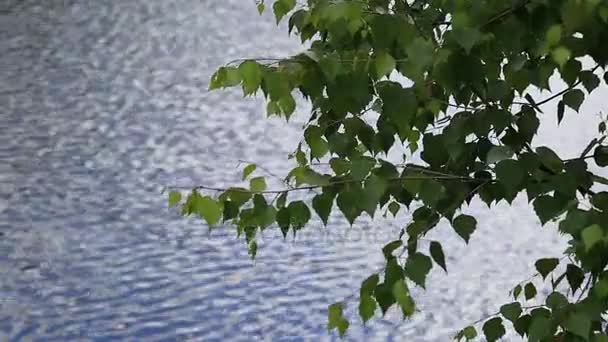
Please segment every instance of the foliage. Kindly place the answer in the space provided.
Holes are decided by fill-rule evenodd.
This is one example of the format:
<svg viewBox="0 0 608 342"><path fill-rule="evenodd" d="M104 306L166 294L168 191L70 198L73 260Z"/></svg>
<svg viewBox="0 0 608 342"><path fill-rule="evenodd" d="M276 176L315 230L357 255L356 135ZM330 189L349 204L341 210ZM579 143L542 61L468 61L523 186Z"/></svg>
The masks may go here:
<svg viewBox="0 0 608 342"><path fill-rule="evenodd" d="M559 232L571 238L563 258L548 257L535 262L539 282L550 280L553 292L535 307L524 304L540 295L531 279L513 288L514 302L503 305L498 312L462 329L454 338L470 340L482 334L489 341L499 340L511 328L531 341L606 341L604 314L608 308L608 193L596 190L608 181L592 171L608 166L608 146L604 146L605 122L578 158L566 159L548 147L533 144L540 125L539 115L552 109L544 105L557 101L555 117L556 123L580 110L588 96L608 75L599 76L608 61L608 0L309 0L303 4L292 0L277 0L271 5L277 22L286 20L288 29L311 47L300 54L282 59L251 59L233 62L220 68L211 78L210 89L241 86L245 96L264 94L268 115L290 119L296 108L295 94L312 103L312 110L297 149L290 157L298 164L286 177L287 189L269 190L256 165L245 166L242 179L249 179L249 188L218 189L202 185L183 198L177 189L169 195L170 206L181 204L183 215L197 214L209 223L231 222L245 239L253 258L257 250L256 233L277 225L285 235L304 229L314 211L326 225L332 208L339 210L352 225L362 215L411 210L412 217L396 240L382 248L387 261L383 273L369 276L361 285L359 313L364 322L397 306L407 319L416 311L409 287L426 287L426 278L434 265L449 270L440 241L432 241L426 250L423 238L444 219L467 244L480 228L474 217L462 213L467 204L478 198L490 207L501 201L511 202L520 194L526 195L541 223L557 222ZM329 327L344 335L349 325L339 302L328 307ZM405 148L404 163L393 163L385 157L392 148ZM314 191L312 202L288 199L293 191ZM566 86L561 90L549 89L551 76L562 78ZM542 100L533 97L538 89L552 92ZM418 152L424 162L418 165L407 161ZM407 86L394 80L398 74L412 82ZM322 172L318 164L329 164L331 172ZM592 68L584 68L582 61L594 61ZM271 9L261 0L258 11Z"/></svg>

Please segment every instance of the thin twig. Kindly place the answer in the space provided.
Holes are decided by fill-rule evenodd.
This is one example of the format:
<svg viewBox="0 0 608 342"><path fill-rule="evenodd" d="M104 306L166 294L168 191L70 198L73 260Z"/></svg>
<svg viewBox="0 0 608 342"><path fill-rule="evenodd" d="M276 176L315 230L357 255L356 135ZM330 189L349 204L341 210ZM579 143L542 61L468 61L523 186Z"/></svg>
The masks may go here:
<svg viewBox="0 0 608 342"><path fill-rule="evenodd" d="M585 286L582 288L580 293L579 296L576 301L577 303L580 302L581 299L588 289L590 285L592 280L592 276L589 276L587 279Z"/></svg>
<svg viewBox="0 0 608 342"><path fill-rule="evenodd" d="M492 17L485 23L481 26L481 29L485 28L485 27L490 25L495 22L500 20L510 15L516 11L524 7L528 4L529 0L524 0L520 5L509 8L497 14Z"/></svg>
<svg viewBox="0 0 608 342"><path fill-rule="evenodd" d="M245 160L238 159L239 165L242 164L250 164L254 165L259 169L263 171L268 175L271 176L285 184L288 187L292 188L292 187L286 179L274 173L260 164Z"/></svg>
<svg viewBox="0 0 608 342"><path fill-rule="evenodd" d="M468 193L467 194L464 198L466 201L466 198L473 195L477 192L484 186L491 181L487 180L481 183ZM433 220L433 222L429 223L425 229L426 230L431 228L438 224L439 222L443 217L435 208L433 213L438 215L437 219ZM449 212L456 209L463 203L461 202L456 202L449 208ZM400 254L399 254L398 258L401 258L403 255L407 250L407 245L404 245L404 247ZM418 240L420 239L415 239Z"/></svg>
<svg viewBox="0 0 608 342"><path fill-rule="evenodd" d="M529 282L533 279L541 275L539 272L537 272L535 273L526 279L521 281L515 284L514 289L515 287L523 285L525 283ZM559 259L559 263L560 262L567 258L567 256L563 256ZM513 291L509 291L510 294Z"/></svg>
<svg viewBox="0 0 608 342"><path fill-rule="evenodd" d="M329 186L353 183L361 183L363 180L341 180L343 181L338 181L320 185L314 185L298 187L294 187L290 189L270 190L255 192L261 194L273 194L298 191L311 190ZM424 180L456 180L470 182L478 182L479 179L464 177L460 177L460 178L452 176L447 177L443 176L408 176L404 177L390 178L386 181ZM193 189L198 190L206 190L222 192L227 191L231 191L249 193L254 193L254 191L242 188L225 188L202 185L192 186L188 187L184 186L168 186L167 189L178 190L189 190Z"/></svg>
<svg viewBox="0 0 608 342"><path fill-rule="evenodd" d="M593 139L583 151L580 156L580 158L586 158L587 156L587 155L595 145L601 145L602 143L606 138L606 136L604 136L599 139L600 140L594 139Z"/></svg>
<svg viewBox="0 0 608 342"><path fill-rule="evenodd" d="M467 326L471 326L475 325L492 317L498 316L501 315L500 311L487 315L467 325ZM522 310L532 310L534 309L546 307L546 305L535 305L531 306L521 307Z"/></svg>
<svg viewBox="0 0 608 342"><path fill-rule="evenodd" d="M579 80L571 86L566 88L559 92L541 101L536 103L537 106L540 106L549 102L573 89L582 83L582 80ZM593 72L598 69L600 66L599 64L589 71Z"/></svg>

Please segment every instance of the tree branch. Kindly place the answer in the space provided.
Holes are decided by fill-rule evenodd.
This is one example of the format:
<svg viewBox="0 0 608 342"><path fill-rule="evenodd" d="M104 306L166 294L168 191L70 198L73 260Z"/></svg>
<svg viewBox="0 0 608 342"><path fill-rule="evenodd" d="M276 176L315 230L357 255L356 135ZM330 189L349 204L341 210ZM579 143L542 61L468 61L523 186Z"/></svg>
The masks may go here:
<svg viewBox="0 0 608 342"><path fill-rule="evenodd" d="M226 188L203 185L193 186L169 186L165 189L172 190L206 190L222 192L227 191L231 191L247 193L272 194L319 189L319 188L336 185L356 183L364 182L361 180L343 180L341 181L332 182L325 184L296 187L285 189L268 190L256 192L243 188L238 188L232 187ZM390 178L386 181L424 180L432 179L435 180L455 180L467 182L478 182L481 180L468 177L450 176L406 176L404 177ZM482 184L488 183L486 182Z"/></svg>
<svg viewBox="0 0 608 342"><path fill-rule="evenodd" d="M551 101L560 96L561 96L574 88L582 83L582 80L579 80L571 86L553 95L548 98L536 103L537 106L540 106ZM593 72L598 69L601 66L598 64L593 68L589 71Z"/></svg>
<svg viewBox="0 0 608 342"><path fill-rule="evenodd" d="M467 325L468 326L472 326L482 322L492 317L498 316L501 315L500 311L487 315ZM534 306L529 306L521 307L521 308L523 311L532 310L534 309L546 307L546 305L532 305Z"/></svg>
<svg viewBox="0 0 608 342"><path fill-rule="evenodd" d="M481 26L481 30L482 29L506 17L510 15L516 11L526 6L529 2L529 0L524 0L520 5L509 8L497 14L492 17L485 23Z"/></svg>

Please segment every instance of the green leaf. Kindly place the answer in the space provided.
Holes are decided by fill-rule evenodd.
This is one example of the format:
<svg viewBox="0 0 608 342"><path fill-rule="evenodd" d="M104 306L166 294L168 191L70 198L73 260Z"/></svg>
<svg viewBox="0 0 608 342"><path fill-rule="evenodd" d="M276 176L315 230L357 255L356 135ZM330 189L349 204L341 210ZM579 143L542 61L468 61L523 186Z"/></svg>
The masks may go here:
<svg viewBox="0 0 608 342"><path fill-rule="evenodd" d="M277 213L276 217L276 221L282 232L284 237L286 237L287 233L289 230L291 218L290 217L290 212L288 208L284 207L282 207Z"/></svg>
<svg viewBox="0 0 608 342"><path fill-rule="evenodd" d="M481 32L477 28L471 27L466 27L462 28L457 28L451 31L454 37L460 46L465 50L468 55L472 48L481 40L482 36Z"/></svg>
<svg viewBox="0 0 608 342"><path fill-rule="evenodd" d="M563 95L563 100L564 104L568 106L578 112L582 103L583 103L585 95L584 94L580 89L574 89L569 91Z"/></svg>
<svg viewBox="0 0 608 342"><path fill-rule="evenodd" d="M500 313L507 319L512 322L515 323L516 321L520 316L522 312L521 304L518 302L514 302L512 303L503 305L500 309Z"/></svg>
<svg viewBox="0 0 608 342"><path fill-rule="evenodd" d="M445 194L445 189L443 185L437 181L430 179L423 181L420 189L418 195L421 200L429 207L435 207L437 204Z"/></svg>
<svg viewBox="0 0 608 342"><path fill-rule="evenodd" d="M471 216L467 215L460 215L453 220L452 225L458 235L462 237L467 244L469 241L471 236L476 229L477 222L475 218Z"/></svg>
<svg viewBox="0 0 608 342"><path fill-rule="evenodd" d="M551 323L548 318L541 315L536 315L532 317L532 319L528 331L528 341L540 341L547 337L551 334Z"/></svg>
<svg viewBox="0 0 608 342"><path fill-rule="evenodd" d="M580 73L579 77L583 85L589 93L590 93L598 87L600 83L600 81L599 77L589 70Z"/></svg>
<svg viewBox="0 0 608 342"><path fill-rule="evenodd" d="M249 243L248 248L248 252L253 260L254 259L256 258L258 246L256 241L253 241Z"/></svg>
<svg viewBox="0 0 608 342"><path fill-rule="evenodd" d="M433 44L429 41L421 37L416 37L412 43L407 47L406 51L408 55L408 59L417 70L422 70L432 63L433 58L434 48Z"/></svg>
<svg viewBox="0 0 608 342"><path fill-rule="evenodd" d="M423 145L424 147L421 153L421 158L425 161L430 165L434 167L438 167L444 164L449 158L449 154L445 148L442 136L438 135L425 134L423 140Z"/></svg>
<svg viewBox="0 0 608 342"><path fill-rule="evenodd" d="M506 81L500 80L493 80L488 83L488 87L486 97L487 100L492 101L499 101L503 99L508 95L510 90L508 85ZM496 124L497 118L491 118L496 122L492 122L495 127L500 126ZM499 111L495 111L498 113Z"/></svg>
<svg viewBox="0 0 608 342"><path fill-rule="evenodd" d="M262 192L266 190L266 183L264 177L255 177L250 180L250 190L253 192Z"/></svg>
<svg viewBox="0 0 608 342"><path fill-rule="evenodd" d="M243 83L242 82L243 91L245 95L249 95L255 93L260 86L262 81L262 72L258 63L252 60L248 60L240 64L238 70Z"/></svg>
<svg viewBox="0 0 608 342"><path fill-rule="evenodd" d="M267 94L271 101L277 102L286 97L290 94L289 83L286 74L280 72L274 71L268 71L263 73L263 80Z"/></svg>
<svg viewBox="0 0 608 342"><path fill-rule="evenodd" d="M574 312L569 315L565 322L562 323L562 325L566 331L568 331L587 340L589 336L591 329L591 321L588 316L581 313Z"/></svg>
<svg viewBox="0 0 608 342"><path fill-rule="evenodd" d="M379 275L377 274L373 274L363 281L361 285L360 292L360 296L362 297L367 295L370 296L373 294L379 281Z"/></svg>
<svg viewBox="0 0 608 342"><path fill-rule="evenodd" d="M528 300L532 299L533 298L537 295L537 291L535 285L530 282L524 286L524 291L525 299Z"/></svg>
<svg viewBox="0 0 608 342"><path fill-rule="evenodd" d="M252 195L250 191L246 189L242 188L231 188L227 190L226 194L231 201L232 201L239 206L243 205L244 204L249 201L252 197Z"/></svg>
<svg viewBox="0 0 608 342"><path fill-rule="evenodd" d="M555 173L559 173L563 170L564 166L563 161L559 158L555 152L548 148L543 146L536 149L536 152L538 155L542 164L548 168Z"/></svg>
<svg viewBox="0 0 608 342"><path fill-rule="evenodd" d="M514 154L513 150L510 147L506 146L493 146L489 151L486 157L486 162L489 164L493 164L501 161L506 159L510 159Z"/></svg>
<svg viewBox="0 0 608 342"><path fill-rule="evenodd" d="M359 202L359 207L368 213L372 218L380 200L385 193L388 186L387 182L382 178L376 175L372 175L367 178L364 184L364 189L362 190L358 200Z"/></svg>
<svg viewBox="0 0 608 342"><path fill-rule="evenodd" d="M269 101L267 104L266 108L267 116L269 117L273 115L280 115L282 111L277 101Z"/></svg>
<svg viewBox="0 0 608 342"><path fill-rule="evenodd" d="M608 342L608 335L606 334L595 334L592 340L590 341L595 342Z"/></svg>
<svg viewBox="0 0 608 342"><path fill-rule="evenodd" d="M415 304L409 293L409 292L404 281L401 280L396 282L393 286L393 295L396 301L399 305L402 311L404 319L411 317L415 311Z"/></svg>
<svg viewBox="0 0 608 342"><path fill-rule="evenodd" d="M342 67L340 63L339 56L333 54L329 55L323 57L318 63L319 66L325 77L328 82L333 82L336 78L339 73L341 73Z"/></svg>
<svg viewBox="0 0 608 342"><path fill-rule="evenodd" d="M345 319L343 319L337 323L337 327L340 337L344 337L345 333L347 330L349 326L349 322Z"/></svg>
<svg viewBox="0 0 608 342"><path fill-rule="evenodd" d="M385 245L382 249L383 254L386 260L393 258L393 257L392 253L403 245L403 242L400 240L395 240Z"/></svg>
<svg viewBox="0 0 608 342"><path fill-rule="evenodd" d="M538 129L540 125L540 122L534 111L535 110L530 109L525 111L517 120L517 125L520 134L526 141L530 142L537 133Z"/></svg>
<svg viewBox="0 0 608 342"><path fill-rule="evenodd" d="M385 283L381 283L383 284L378 284L375 290L374 295L379 306L380 306L383 316L387 312L390 307L395 303L395 299L392 290L392 286L394 283L389 285Z"/></svg>
<svg viewBox="0 0 608 342"><path fill-rule="evenodd" d="M465 338L467 342L468 341L472 340L478 336L476 329L472 326L468 326L462 330L457 334L455 338L459 341L463 338Z"/></svg>
<svg viewBox="0 0 608 342"><path fill-rule="evenodd" d="M432 258L439 266L443 268L446 273L447 273L447 269L445 261L445 257L440 243L436 241L432 241L430 244L430 254Z"/></svg>
<svg viewBox="0 0 608 342"><path fill-rule="evenodd" d="M522 287L521 285L517 285L513 290L513 296L516 301L522 291Z"/></svg>
<svg viewBox="0 0 608 342"><path fill-rule="evenodd" d="M517 193L526 176L525 170L518 161L509 159L500 161L497 165L495 169L496 175L498 179L506 188L506 190L512 193Z"/></svg>
<svg viewBox="0 0 608 342"><path fill-rule="evenodd" d="M486 338L488 342L493 342L498 340L505 335L506 331L503 325L503 320L499 317L495 317L485 322L482 329Z"/></svg>
<svg viewBox="0 0 608 342"><path fill-rule="evenodd" d="M385 52L380 52L382 53L377 54L375 59L376 77L381 78L388 75L395 69L396 65L395 59L389 54Z"/></svg>
<svg viewBox="0 0 608 342"><path fill-rule="evenodd" d="M558 103L558 125L560 124L563 119L565 111L565 106L563 101L561 99Z"/></svg>
<svg viewBox="0 0 608 342"><path fill-rule="evenodd" d="M372 43L375 49L379 50L391 48L400 35L399 29L403 26L407 27L409 25L397 17L387 14L372 15L369 23L371 28L373 40ZM407 39L408 34L403 34L404 38Z"/></svg>
<svg viewBox="0 0 608 342"><path fill-rule="evenodd" d="M329 305L328 310L328 329L331 329L337 326L337 322L341 319L342 319L343 309L343 304L340 302L339 302Z"/></svg>
<svg viewBox="0 0 608 342"><path fill-rule="evenodd" d="M600 299L605 299L608 295L608 280L606 279L599 279L593 287L592 291L595 296Z"/></svg>
<svg viewBox="0 0 608 342"><path fill-rule="evenodd" d="M589 251L594 245L602 240L604 236L604 232L600 226L596 224L584 228L581 235L582 236L582 240L585 246L586 251Z"/></svg>
<svg viewBox="0 0 608 342"><path fill-rule="evenodd" d="M223 222L236 218L238 215L240 210L239 206L232 201L228 200L227 200L223 202Z"/></svg>
<svg viewBox="0 0 608 342"><path fill-rule="evenodd" d="M570 59L572 55L571 51L567 48L563 46L559 46L552 50L552 51L551 55L554 61L561 67L563 67Z"/></svg>
<svg viewBox="0 0 608 342"><path fill-rule="evenodd" d="M181 201L182 197L181 193L178 191L171 191L169 194L168 199L169 203L169 207L173 207L175 206Z"/></svg>
<svg viewBox="0 0 608 342"><path fill-rule="evenodd" d="M562 294L558 292L552 292L546 299L546 303L548 307L555 311L566 307L569 303L566 297Z"/></svg>
<svg viewBox="0 0 608 342"><path fill-rule="evenodd" d="M296 230L303 228L310 219L311 215L310 211L307 205L302 201L294 201L289 204L288 207L290 218L290 225Z"/></svg>
<svg viewBox="0 0 608 342"><path fill-rule="evenodd" d="M257 7L258 12L260 15L263 14L264 10L265 10L265 6L264 2L259 2L261 3L258 3L256 7Z"/></svg>
<svg viewBox="0 0 608 342"><path fill-rule="evenodd" d="M353 136L343 133L337 132L328 137L329 147L331 152L333 152L339 156L344 157L350 154L355 147L356 149L356 141Z"/></svg>
<svg viewBox="0 0 608 342"><path fill-rule="evenodd" d="M255 164L251 164L247 166L246 166L243 171L242 180L245 180L250 174L256 170L257 166Z"/></svg>
<svg viewBox="0 0 608 342"><path fill-rule="evenodd" d="M594 159L597 165L601 167L603 167L608 166L608 146L598 146L594 151Z"/></svg>
<svg viewBox="0 0 608 342"><path fill-rule="evenodd" d="M519 335L523 337L528 333L532 318L531 316L526 314L527 315L523 315L515 322L514 327L516 331Z"/></svg>
<svg viewBox="0 0 608 342"><path fill-rule="evenodd" d="M591 201L592 205L596 208L604 212L608 212L608 192L603 191L603 192L596 193L596 194L592 196Z"/></svg>
<svg viewBox="0 0 608 342"><path fill-rule="evenodd" d="M579 289L583 282L585 278L585 275L583 271L578 267L572 264L568 264L570 265L567 265L566 274L566 278L571 288L572 292L573 293L574 293Z"/></svg>
<svg viewBox="0 0 608 342"><path fill-rule="evenodd" d="M342 303L338 302L333 304L328 307L328 330L337 329L341 337L343 337L345 333L349 326L349 322L343 317L343 312Z"/></svg>
<svg viewBox="0 0 608 342"><path fill-rule="evenodd" d="M561 213L564 207L564 203L558 199L554 197L545 195L537 197L533 204L536 213L540 220L543 225L547 222L555 217L560 213Z"/></svg>
<svg viewBox="0 0 608 342"><path fill-rule="evenodd" d="M564 81L570 86L571 86L575 83L582 68L582 64L576 59L570 59L566 64L561 71L561 75Z"/></svg>
<svg viewBox="0 0 608 342"><path fill-rule="evenodd" d="M223 87L231 87L240 84L241 80L240 73L237 68L233 67L224 67L226 74L224 82Z"/></svg>
<svg viewBox="0 0 608 342"><path fill-rule="evenodd" d="M375 159L366 157L360 157L358 158L353 158L351 162L350 174L354 179L359 180L364 179L375 165L376 162Z"/></svg>
<svg viewBox="0 0 608 342"><path fill-rule="evenodd" d="M209 84L209 88L207 89L211 90L218 89L226 86L227 80L228 75L226 67L220 67L212 76Z"/></svg>
<svg viewBox="0 0 608 342"><path fill-rule="evenodd" d="M396 281L400 280L404 278L404 271L395 258L389 258L386 263L385 272L384 283L389 286L388 290L392 292L392 287Z"/></svg>
<svg viewBox="0 0 608 342"><path fill-rule="evenodd" d="M541 275L544 281L545 278L546 280L547 275L553 271L557 266L559 264L559 260L556 258L546 258L544 259L540 259L535 262L535 266L537 270Z"/></svg>
<svg viewBox="0 0 608 342"><path fill-rule="evenodd" d="M398 202L392 201L394 202L389 203L388 209L394 217L396 216L401 207Z"/></svg>
<svg viewBox="0 0 608 342"><path fill-rule="evenodd" d="M276 202L276 206L277 208L281 208L284 207L287 199L288 192L287 191L283 191L278 197Z"/></svg>
<svg viewBox="0 0 608 342"><path fill-rule="evenodd" d="M325 225L327 225L328 219L331 212L332 207L334 199L334 197L328 193L325 193L317 195L313 198L312 205L313 208L317 214L321 219Z"/></svg>
<svg viewBox="0 0 608 342"><path fill-rule="evenodd" d="M273 9L275 16L277 24L278 24L283 17L294 8L296 4L296 0L278 0L273 4Z"/></svg>
<svg viewBox="0 0 608 342"><path fill-rule="evenodd" d="M347 161L343 159L339 158L332 158L329 163L331 168L337 176L338 175L342 175L348 172L350 167L350 163Z"/></svg>
<svg viewBox="0 0 608 342"><path fill-rule="evenodd" d="M288 120L295 110L296 106L296 104L295 100L291 94L287 94L279 99L278 101L278 105L281 111L285 116Z"/></svg>
<svg viewBox="0 0 608 342"><path fill-rule="evenodd" d="M361 297L360 296L359 310L359 314L364 323L365 323L374 316L375 311L377 306L376 302L370 295L366 295Z"/></svg>
<svg viewBox="0 0 608 342"><path fill-rule="evenodd" d="M561 25L554 25L549 28L549 29L546 34L546 42L549 47L555 46L556 45L560 42L562 34L562 29Z"/></svg>
<svg viewBox="0 0 608 342"><path fill-rule="evenodd" d="M197 198L194 207L195 205L196 210L200 217L206 221L208 225L214 225L219 222L223 211L219 203L211 198L206 196L204 197L197 196Z"/></svg>
<svg viewBox="0 0 608 342"><path fill-rule="evenodd" d="M361 214L361 210L358 206L358 193L351 191L343 191L338 194L336 201L337 206L351 225L353 224L357 217Z"/></svg>
<svg viewBox="0 0 608 342"><path fill-rule="evenodd" d="M329 150L329 144L322 136L323 133L320 127L316 126L310 126L305 130L304 135L306 142L310 148L312 157L319 159L326 155Z"/></svg>
<svg viewBox="0 0 608 342"><path fill-rule="evenodd" d="M471 340L477 337L477 332L475 328L471 326L470 326L463 329L463 333L464 337L468 340Z"/></svg>
<svg viewBox="0 0 608 342"><path fill-rule="evenodd" d="M425 283L426 277L429 272L432 268L432 262L430 257L418 252L414 254L409 256L406 262L405 268L405 272L408 277L418 285L425 288Z"/></svg>

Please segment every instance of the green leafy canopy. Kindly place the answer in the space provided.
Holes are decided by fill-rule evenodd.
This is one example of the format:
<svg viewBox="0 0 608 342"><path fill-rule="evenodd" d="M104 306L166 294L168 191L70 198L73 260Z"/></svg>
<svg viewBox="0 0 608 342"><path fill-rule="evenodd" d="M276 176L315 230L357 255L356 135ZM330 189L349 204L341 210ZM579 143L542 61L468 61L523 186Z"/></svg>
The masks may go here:
<svg viewBox="0 0 608 342"><path fill-rule="evenodd" d="M608 148L605 122L599 122L598 133L588 137L573 127L563 139L588 140L589 144L574 157L550 146L539 146L535 137L547 122L563 124L579 118L573 113L582 109L590 93L607 82L608 2L597 0L469 0L308 0L256 0L258 12L268 11L304 44L301 53L283 58L242 59L220 67L210 79L209 90L240 86L244 96L258 95L266 100L267 114L289 120L299 106L310 109L298 146L287 158L294 168L281 180L282 188L267 187L267 170L252 164L246 166L238 180L246 184L224 189L212 184L199 185L187 195L186 189L170 189L168 206L181 208L182 215L196 214L212 227L222 222L235 227L237 235L243 238L252 258L257 251L256 235L266 229L280 229L284 236L297 233L318 218L330 230L329 217L335 210L352 225L363 216L392 215L403 228L401 234L383 248L385 263L382 272L368 277L361 285L358 313L364 323L373 318L379 307L383 314L393 307L401 311L405 320L416 313L416 302L409 286L429 287L428 279L434 264L447 271L450 251L444 251L441 241L427 240L425 236L447 221L464 243L481 243L489 239L472 240L473 234L494 234L494 228L465 213L468 203L481 200L493 211L499 202L510 203L523 194L536 212L540 225L566 236L569 244L562 258L541 258L529 266L538 272L535 278L514 274L512 279L525 279L513 289L514 302L500 306L500 311L454 333L456 340L472 340L483 334L487 341L501 340L509 328L530 340L602 340L608 302L608 276L604 271L608 265L608 196L596 189L607 184ZM341 302L328 306L328 328L343 336L350 325ZM550 280L553 292L542 300L546 293L536 289ZM394 147L405 152L402 160L388 156ZM558 76L564 81L561 87L551 80ZM532 299L546 304L527 306ZM543 115L556 120L540 120Z"/></svg>

